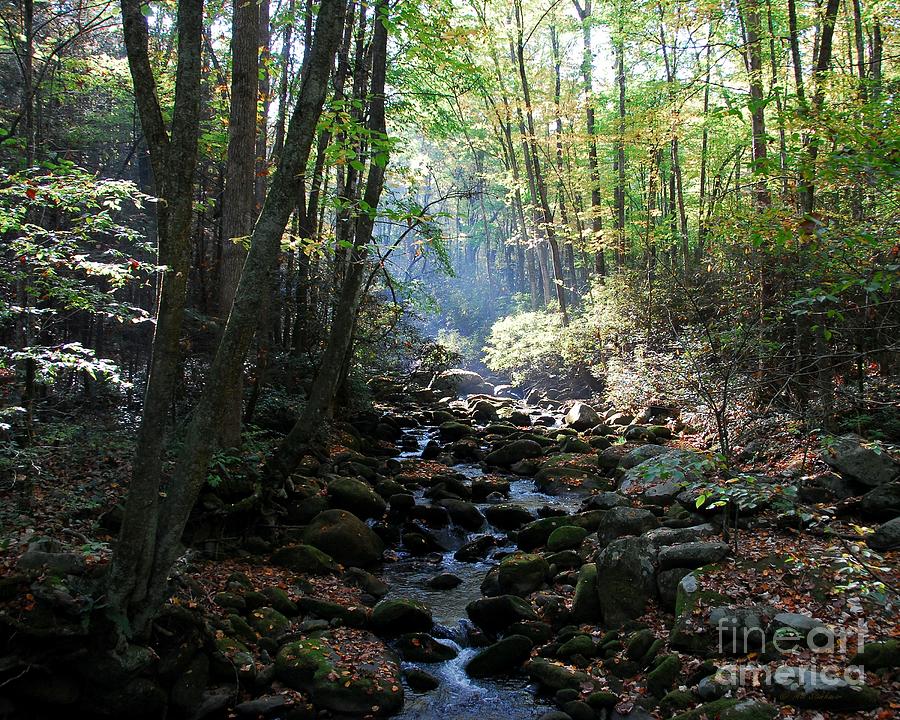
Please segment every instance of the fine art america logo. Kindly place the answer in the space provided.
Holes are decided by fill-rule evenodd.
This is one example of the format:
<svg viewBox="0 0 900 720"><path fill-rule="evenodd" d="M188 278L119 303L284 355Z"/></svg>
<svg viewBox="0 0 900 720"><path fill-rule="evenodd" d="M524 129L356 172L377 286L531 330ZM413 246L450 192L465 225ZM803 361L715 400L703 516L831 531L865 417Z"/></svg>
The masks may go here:
<svg viewBox="0 0 900 720"><path fill-rule="evenodd" d="M858 686L865 684L865 674L863 665L834 663L837 658L849 659L863 653L868 626L860 618L855 628L830 627L802 616L795 616L800 622L778 627L767 635L760 623L746 623L747 619L725 615L714 620L718 633L718 650L720 655L747 655L764 650L777 656L803 656L809 660L799 665L782 665L774 668L768 664L734 664L722 666L715 675L715 682L727 686L793 685L809 688L813 686L824 688L846 685ZM827 658L829 663L819 663Z"/></svg>

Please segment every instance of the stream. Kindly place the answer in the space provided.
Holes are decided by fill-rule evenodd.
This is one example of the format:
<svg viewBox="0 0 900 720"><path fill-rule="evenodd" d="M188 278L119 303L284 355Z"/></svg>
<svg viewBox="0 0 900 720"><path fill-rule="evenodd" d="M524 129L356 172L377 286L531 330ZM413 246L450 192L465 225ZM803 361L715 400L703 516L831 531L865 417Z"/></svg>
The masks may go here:
<svg viewBox="0 0 900 720"><path fill-rule="evenodd" d="M463 562L454 558L455 551L474 537L485 534L486 529L470 533L452 525L446 533L436 533L449 549L439 557L412 557L401 552L398 561L384 565L382 576L390 589L387 598L411 598L427 604L432 610L435 623L433 634L438 640L459 650L457 658L441 663L403 663L404 670L416 666L440 680L439 688L425 693L417 692L405 685L405 703L402 712L393 717L399 720L421 720L425 718L440 718L444 720L490 720L497 717L506 720L534 720L555 707L538 697L525 675L491 679L471 679L464 672L465 665L480 650L467 645L469 621L466 611L467 604L482 597L480 586L486 574L495 562ZM536 491L532 479L509 475L510 493L504 502L515 503L534 511L548 506L569 512L577 508L582 498L571 496L551 496ZM427 587L427 580L440 573L452 573L463 580L455 589L435 590ZM418 439L418 449L400 453L399 459L418 457L429 440L436 435L436 428L419 428L411 432ZM472 480L485 474L479 464L463 463L451 467ZM495 551L511 551L516 548L500 533L494 536L501 541ZM491 503L476 503L482 511Z"/></svg>

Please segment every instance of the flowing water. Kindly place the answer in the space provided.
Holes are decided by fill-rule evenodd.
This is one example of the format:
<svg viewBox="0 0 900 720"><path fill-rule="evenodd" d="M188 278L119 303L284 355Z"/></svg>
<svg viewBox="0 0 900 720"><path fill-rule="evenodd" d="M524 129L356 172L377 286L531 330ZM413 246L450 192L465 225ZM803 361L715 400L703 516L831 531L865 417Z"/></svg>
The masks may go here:
<svg viewBox="0 0 900 720"><path fill-rule="evenodd" d="M460 653L454 660L435 664L403 663L404 668L417 667L436 677L441 683L436 690L420 694L406 687L404 710L394 718L402 720L534 720L552 708L547 702L536 696L525 675L486 680L473 680L464 673L464 666L479 650L467 646L469 620L465 609L467 604L481 597L480 584L493 563L485 562L468 563L456 560L453 556L456 549L473 537L485 533L488 529L472 534L447 532L435 534L450 549L441 556L426 558L403 557L384 566L383 576L390 589L389 598L407 597L424 602L432 609L436 627L433 633L440 641L455 647ZM547 506L569 511L577 507L580 498L547 495L536 491L532 480L510 476L510 494L507 502L516 503L533 510ZM463 580L459 586L450 590L433 590L425 583L432 577L443 572L452 573ZM419 429L414 431L419 443L419 449L402 453L400 457L416 457L435 434L434 429ZM484 473L479 464L458 464L452 468L469 478L476 478ZM499 534L500 549L513 550L511 545L504 547L505 535ZM482 510L487 503L478 505Z"/></svg>

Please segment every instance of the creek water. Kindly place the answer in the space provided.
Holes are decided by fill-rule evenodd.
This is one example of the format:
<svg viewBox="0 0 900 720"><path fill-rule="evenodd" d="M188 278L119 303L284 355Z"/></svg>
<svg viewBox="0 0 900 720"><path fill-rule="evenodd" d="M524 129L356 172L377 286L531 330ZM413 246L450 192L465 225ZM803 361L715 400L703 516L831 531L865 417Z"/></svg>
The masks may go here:
<svg viewBox="0 0 900 720"><path fill-rule="evenodd" d="M384 566L383 576L390 589L388 598L411 598L427 604L432 610L435 623L433 635L459 651L458 657L446 662L431 664L403 663L404 668L417 667L436 677L441 683L436 690L420 694L405 686L405 704L402 712L394 717L399 720L534 720L553 708L548 702L538 696L523 674L494 679L470 679L463 668L479 649L467 646L470 623L465 609L467 604L482 597L480 586L493 562L462 562L454 558L454 551L474 537L490 531L488 526L478 532L467 533L454 528L436 534L448 550L438 557L418 558L400 554L399 559ZM536 491L532 479L510 476L510 494L504 502L515 503L532 510L548 506L572 512L581 500L574 496L550 496ZM435 591L426 585L435 574L453 573L463 581L455 589ZM401 458L417 457L436 432L434 427L414 430L419 448L401 454ZM484 473L480 465L467 463L453 466L454 470L473 480ZM515 549L502 533L495 535L499 543L497 551ZM490 503L480 503L482 511Z"/></svg>

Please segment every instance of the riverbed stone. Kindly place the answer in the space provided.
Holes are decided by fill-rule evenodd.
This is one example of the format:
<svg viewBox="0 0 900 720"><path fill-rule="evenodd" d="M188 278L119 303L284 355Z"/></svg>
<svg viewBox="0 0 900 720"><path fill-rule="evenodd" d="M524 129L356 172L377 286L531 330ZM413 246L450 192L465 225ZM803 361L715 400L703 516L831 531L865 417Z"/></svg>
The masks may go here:
<svg viewBox="0 0 900 720"><path fill-rule="evenodd" d="M659 526L659 520L651 511L642 508L622 507L616 507L607 511L602 524L597 533L598 540L603 544L607 544L617 538L625 536L640 535Z"/></svg>
<svg viewBox="0 0 900 720"><path fill-rule="evenodd" d="M554 516L552 517L547 517L536 520L522 527L519 531L516 540L518 547L522 550L527 552L535 549L545 544L549 538L553 531L561 527L575 524L568 516Z"/></svg>
<svg viewBox="0 0 900 720"><path fill-rule="evenodd" d="M566 688L581 689L581 685L590 684L590 678L586 673L572 670L564 666L552 663L542 658L533 658L525 663L525 672L531 679L546 689L554 691Z"/></svg>
<svg viewBox="0 0 900 720"><path fill-rule="evenodd" d="M546 560L540 555L524 553L515 553L504 558L500 563L498 575L498 581L501 592L514 595L525 596L538 589L545 583L549 573L549 566Z"/></svg>
<svg viewBox="0 0 900 720"><path fill-rule="evenodd" d="M433 621L431 609L421 602L406 598L397 599L383 600L376 604L372 612L372 627L380 634L391 636L407 632L428 631L433 627Z"/></svg>
<svg viewBox="0 0 900 720"><path fill-rule="evenodd" d="M801 667L782 666L776 670L772 677L772 683L766 687L776 699L787 704L808 708L847 711L870 710L878 706L879 694L876 689L860 684L851 683L837 675L828 675L823 671L817 671Z"/></svg>
<svg viewBox="0 0 900 720"><path fill-rule="evenodd" d="M539 618L529 603L514 595L509 594L491 598L484 598L472 601L466 607L466 611L469 617L476 626L490 634L496 634L504 631L514 623L522 621L537 621Z"/></svg>
<svg viewBox="0 0 900 720"><path fill-rule="evenodd" d="M655 571L651 558L647 553L641 538L631 536L614 540L597 556L598 594L603 620L609 626L614 627L643 614L649 601L656 596Z"/></svg>
<svg viewBox="0 0 900 720"><path fill-rule="evenodd" d="M478 508L474 504L464 500L454 499L444 499L438 501L438 505L445 508L448 512L453 523L469 531L476 531L481 529L485 523L485 517Z"/></svg>
<svg viewBox="0 0 900 720"><path fill-rule="evenodd" d="M562 526L553 531L548 538L546 545L547 549L552 552L578 548L588 534L588 530L584 528L576 526Z"/></svg>
<svg viewBox="0 0 900 720"><path fill-rule="evenodd" d="M528 658L533 645L532 640L525 636L514 634L505 637L481 651L466 664L465 671L470 677L481 678L495 676L509 672L521 666Z"/></svg>
<svg viewBox="0 0 900 720"><path fill-rule="evenodd" d="M410 662L435 663L448 661L458 656L455 648L440 642L427 633L420 632L402 634L397 640L397 649L403 659Z"/></svg>
<svg viewBox="0 0 900 720"><path fill-rule="evenodd" d="M730 548L728 544L720 542L713 542L698 541L673 545L661 548L658 554L658 565L661 570L667 570L680 567L695 568L717 562L729 554Z"/></svg>
<svg viewBox="0 0 900 720"><path fill-rule="evenodd" d="M506 532L518 529L536 519L534 513L522 506L512 503L502 503L490 506L485 509L484 513L489 523L496 528Z"/></svg>
<svg viewBox="0 0 900 720"><path fill-rule="evenodd" d="M489 465L493 466L508 467L522 460L539 457L543 454L543 449L539 443L530 439L522 438L502 445L485 456L484 461Z"/></svg>
<svg viewBox="0 0 900 720"><path fill-rule="evenodd" d="M590 406L582 402L576 402L567 413L564 418L564 423L568 426L579 431L587 430L601 423L602 419L598 413Z"/></svg>

